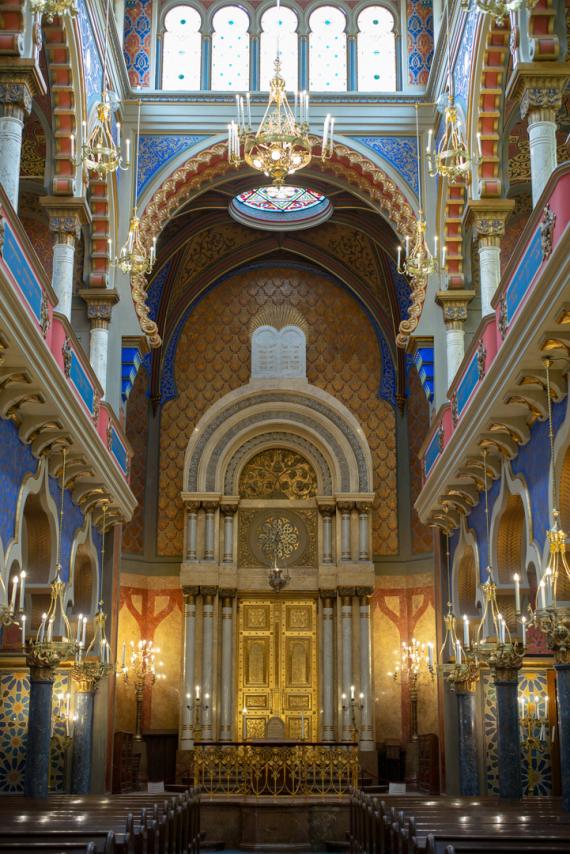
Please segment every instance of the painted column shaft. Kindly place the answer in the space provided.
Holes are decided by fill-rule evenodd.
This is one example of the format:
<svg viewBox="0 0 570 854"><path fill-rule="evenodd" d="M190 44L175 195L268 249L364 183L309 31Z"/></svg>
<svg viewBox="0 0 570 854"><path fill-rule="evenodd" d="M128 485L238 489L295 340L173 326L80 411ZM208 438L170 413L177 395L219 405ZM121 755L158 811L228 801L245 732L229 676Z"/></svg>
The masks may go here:
<svg viewBox="0 0 570 854"><path fill-rule="evenodd" d="M184 649L184 667L181 718L181 726L180 749L192 749L193 743L193 717L195 694L195 643L196 609L195 599L194 595L188 595L184 605L184 626L185 630Z"/></svg>
<svg viewBox="0 0 570 854"><path fill-rule="evenodd" d="M51 720L53 680L53 671L49 671L49 675L42 672L38 675L30 674L30 687L27 750L24 785L24 793L26 797L37 798L47 798L48 794L50 758Z"/></svg>
<svg viewBox="0 0 570 854"><path fill-rule="evenodd" d="M476 734L475 727L475 694L471 691L461 691L457 688L458 720L459 760L460 794L466 796L480 795Z"/></svg>
<svg viewBox="0 0 570 854"><path fill-rule="evenodd" d="M351 510L342 510L341 521L341 560L348 561L352 558L351 549Z"/></svg>
<svg viewBox="0 0 570 854"><path fill-rule="evenodd" d="M206 511L205 526L205 560L214 560L214 540L215 518L215 514L214 510L208 509Z"/></svg>
<svg viewBox="0 0 570 854"><path fill-rule="evenodd" d="M563 809L570 812L570 664L555 664L559 723L560 765Z"/></svg>
<svg viewBox="0 0 570 854"><path fill-rule="evenodd" d="M23 122L18 116L1 116L0 121L0 183L3 187L13 207L17 211L18 203Z"/></svg>
<svg viewBox="0 0 570 854"><path fill-rule="evenodd" d="M229 513L224 516L224 548L223 563L233 563L233 515Z"/></svg>
<svg viewBox="0 0 570 854"><path fill-rule="evenodd" d="M232 737L232 720L233 716L232 699L233 671L232 664L233 616L232 600L228 598L224 600L222 608L222 651L221 710L220 741L230 741Z"/></svg>
<svg viewBox="0 0 570 854"><path fill-rule="evenodd" d="M497 290L501 277L500 254L500 244L498 239L491 238L490 243L485 243L484 239L480 239L479 244L480 276L481 298L481 310L482 318L494 312L491 302Z"/></svg>
<svg viewBox="0 0 570 854"><path fill-rule="evenodd" d="M333 704L334 700L333 669L334 648L333 643L333 606L331 598L324 598L323 603L323 723L322 740L327 741L333 741L335 737L334 730L334 715Z"/></svg>
<svg viewBox="0 0 570 854"><path fill-rule="evenodd" d="M71 790L73 794L89 794L91 789L92 749L94 702L94 690L88 691L77 691L75 695L75 710L77 717L74 725L71 784Z"/></svg>
<svg viewBox="0 0 570 854"><path fill-rule="evenodd" d="M518 690L518 683L516 679L510 680L496 680L498 752L499 786L500 798L514 799L522 797L522 786L519 727Z"/></svg>
<svg viewBox="0 0 570 854"><path fill-rule="evenodd" d="M53 248L52 286L55 291L58 298L57 311L64 315L69 320L71 320L73 285L74 257L75 251L74 242L55 242Z"/></svg>
<svg viewBox="0 0 570 854"><path fill-rule="evenodd" d="M197 512L193 510L188 512L187 546L187 557L189 561L197 561Z"/></svg>
<svg viewBox="0 0 570 854"><path fill-rule="evenodd" d="M557 166L557 153L556 134L557 126L554 121L540 120L534 121L530 118L528 126L530 149L531 175L533 206L536 205L550 176Z"/></svg>
<svg viewBox="0 0 570 854"><path fill-rule="evenodd" d="M332 515L327 514L323 516L323 552L322 557L323 563L332 563Z"/></svg>
<svg viewBox="0 0 570 854"><path fill-rule="evenodd" d="M213 739L212 716L213 660L213 623L214 607L212 595L206 595L204 599L203 612L203 625L202 686L202 700L204 704L202 712L202 740L209 740Z"/></svg>
<svg viewBox="0 0 570 854"><path fill-rule="evenodd" d="M373 706L371 694L371 670L370 607L368 597L362 597L360 603L360 688L363 698L359 701L362 705L360 721L360 750L374 750L375 746L373 739L372 726L372 710Z"/></svg>
<svg viewBox="0 0 570 854"><path fill-rule="evenodd" d="M352 602L350 597L342 597L341 614L342 638L342 692L344 696L343 703L344 709L343 716L341 740L350 740L352 737L352 725L350 709L350 702L352 678Z"/></svg>
<svg viewBox="0 0 570 854"><path fill-rule="evenodd" d="M368 533L369 523L369 517L368 510L367 509L359 511L359 560L364 561L369 561L369 548L368 543L369 537Z"/></svg>

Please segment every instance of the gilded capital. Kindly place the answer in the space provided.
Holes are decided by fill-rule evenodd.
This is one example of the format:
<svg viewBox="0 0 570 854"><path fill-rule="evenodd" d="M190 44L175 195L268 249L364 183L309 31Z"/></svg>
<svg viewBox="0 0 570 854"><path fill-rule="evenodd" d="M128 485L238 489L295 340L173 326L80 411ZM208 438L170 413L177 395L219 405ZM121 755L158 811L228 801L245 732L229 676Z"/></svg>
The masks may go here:
<svg viewBox="0 0 570 854"><path fill-rule="evenodd" d="M80 235L81 226L90 222L91 217L86 199L82 197L63 197L45 196L40 198L40 205L46 210L49 220L49 229L54 235L54 243L65 244L73 246Z"/></svg>
<svg viewBox="0 0 570 854"><path fill-rule="evenodd" d="M563 92L570 77L570 70L566 63L545 61L538 63L519 63L515 68L507 90L507 97L520 101L520 110L522 118L528 117L529 121L554 121L556 112L561 108Z"/></svg>
<svg viewBox="0 0 570 854"><path fill-rule="evenodd" d="M505 225L508 218L515 206L515 201L507 199L480 200L469 200L465 218L466 227L472 225L474 239L478 238L480 246L500 246L500 242L505 233Z"/></svg>
<svg viewBox="0 0 570 854"><path fill-rule="evenodd" d="M436 302L442 307L444 320L447 329L452 329L461 330L468 317L467 308L469 303L475 295L475 291L467 290L451 289L444 291L439 291L436 295Z"/></svg>
<svg viewBox="0 0 570 854"><path fill-rule="evenodd" d="M87 316L91 323L92 328L107 328L111 320L113 306L120 300L116 290L108 288L87 288L79 290L79 294L87 304Z"/></svg>

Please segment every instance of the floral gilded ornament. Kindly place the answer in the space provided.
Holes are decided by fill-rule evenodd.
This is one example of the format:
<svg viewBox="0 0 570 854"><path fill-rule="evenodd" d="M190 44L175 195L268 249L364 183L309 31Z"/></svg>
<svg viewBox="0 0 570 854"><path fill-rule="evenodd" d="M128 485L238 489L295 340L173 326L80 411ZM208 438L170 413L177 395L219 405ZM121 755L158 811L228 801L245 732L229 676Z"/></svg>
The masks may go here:
<svg viewBox="0 0 570 854"><path fill-rule="evenodd" d="M317 492L317 482L316 475L312 467L300 454L284 449L271 449L256 455L245 467L240 478L240 498L281 498L302 500L316 496Z"/></svg>

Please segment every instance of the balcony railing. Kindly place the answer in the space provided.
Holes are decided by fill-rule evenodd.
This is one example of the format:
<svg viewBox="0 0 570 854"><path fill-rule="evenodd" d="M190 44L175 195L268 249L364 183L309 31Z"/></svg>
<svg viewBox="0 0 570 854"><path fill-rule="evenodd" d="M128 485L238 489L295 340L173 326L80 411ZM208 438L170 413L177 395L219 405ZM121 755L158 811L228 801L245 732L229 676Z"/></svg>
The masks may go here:
<svg viewBox="0 0 570 854"><path fill-rule="evenodd" d="M359 768L357 745L325 742L320 743L290 742L263 744L239 743L202 743L195 744L193 760L193 784L206 794L269 796L341 796L357 785Z"/></svg>

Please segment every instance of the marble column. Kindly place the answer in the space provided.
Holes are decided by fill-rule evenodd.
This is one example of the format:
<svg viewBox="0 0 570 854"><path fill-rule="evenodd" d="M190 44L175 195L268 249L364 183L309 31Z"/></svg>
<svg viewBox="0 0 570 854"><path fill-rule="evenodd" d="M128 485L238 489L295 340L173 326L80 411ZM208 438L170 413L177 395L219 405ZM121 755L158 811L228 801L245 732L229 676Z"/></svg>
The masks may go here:
<svg viewBox="0 0 570 854"><path fill-rule="evenodd" d="M58 298L57 311L71 321L72 302L74 281L74 263L76 243L80 236L82 226L91 220L86 198L47 196L40 199L40 206L45 209L48 216L50 231L53 235L53 249L52 286Z"/></svg>
<svg viewBox="0 0 570 854"><path fill-rule="evenodd" d="M447 383L448 389L451 384L464 357L464 325L467 319L467 306L474 295L474 291L469 291L457 289L437 292L436 299L437 303L442 307L444 321L446 329L447 361Z"/></svg>
<svg viewBox="0 0 570 854"><path fill-rule="evenodd" d="M299 33L298 39L299 57L299 83L298 85L299 91L309 90L309 34Z"/></svg>
<svg viewBox="0 0 570 854"><path fill-rule="evenodd" d="M193 748L194 707L195 695L195 653L196 613L196 590L184 590L184 666L182 683L183 687L181 694L181 713L180 717L181 723L179 746L180 750L189 750Z"/></svg>
<svg viewBox="0 0 570 854"><path fill-rule="evenodd" d="M322 552L321 559L323 564L329 564L333 563L333 549L332 526L332 518L335 511L334 503L329 504L319 504L319 509L322 519Z"/></svg>
<svg viewBox="0 0 570 854"><path fill-rule="evenodd" d="M13 207L17 212L19 190L22 137L25 116L31 112L33 91L26 80L14 80L7 79L0 81L0 183L3 187Z"/></svg>
<svg viewBox="0 0 570 854"><path fill-rule="evenodd" d="M103 398L106 394L108 363L108 352L109 330L113 306L118 302L119 298L117 291L113 289L103 288L88 288L80 290L80 295L87 304L87 316L91 324L90 339L90 363L103 390Z"/></svg>
<svg viewBox="0 0 570 854"><path fill-rule="evenodd" d="M359 611L360 623L360 691L363 696L359 701L360 708L360 750L365 751L371 751L375 749L372 727L373 700L372 696L371 661L370 609L370 596L372 590L358 590L360 598L360 607Z"/></svg>
<svg viewBox="0 0 570 854"><path fill-rule="evenodd" d="M480 279L481 317L494 313L492 302L500 282L501 276L501 242L505 234L505 224L514 207L514 200L497 198L473 200L468 201L467 226L472 225L474 238L478 243Z"/></svg>
<svg viewBox="0 0 570 854"><path fill-rule="evenodd" d="M370 557L369 552L369 512L370 508L368 504L357 503L356 507L359 514L359 561L369 561Z"/></svg>
<svg viewBox="0 0 570 854"><path fill-rule="evenodd" d="M250 78L249 85L250 91L259 91L260 87L260 37L259 32L250 33Z"/></svg>
<svg viewBox="0 0 570 854"><path fill-rule="evenodd" d="M334 631L333 619L334 615L333 594L323 595L322 602L323 609L322 613L323 621L323 706L322 729L321 737L323 741L335 741L334 724Z"/></svg>
<svg viewBox="0 0 570 854"><path fill-rule="evenodd" d="M214 614L214 603L215 591L209 589L203 592L202 650L202 698L201 735L202 740L208 741L213 739L213 718L212 714L213 690L214 681L213 676L214 663L213 652Z"/></svg>
<svg viewBox="0 0 570 854"><path fill-rule="evenodd" d="M342 649L342 702L343 706L341 740L346 741L351 741L353 737L353 724L351 712L351 687L353 683L352 662L352 595L341 591L341 627Z"/></svg>
<svg viewBox="0 0 570 854"><path fill-rule="evenodd" d="M559 722L560 767L562 791L562 801L564 810L570 811L570 663L557 663L555 666L557 699Z"/></svg>
<svg viewBox="0 0 570 854"><path fill-rule="evenodd" d="M358 61L357 38L357 33L349 33L347 36L347 91L358 91Z"/></svg>
<svg viewBox="0 0 570 854"><path fill-rule="evenodd" d="M512 799L522 798L521 752L519 726L518 689L518 669L505 667L496 669L494 676L496 691L498 753L499 793L501 798Z"/></svg>
<svg viewBox="0 0 570 854"><path fill-rule="evenodd" d="M54 668L31 662L30 667L30 686L26 762L24 782L24 796L32 798L48 798L50 758L50 747L52 720L52 695L55 672Z"/></svg>
<svg viewBox="0 0 570 854"><path fill-rule="evenodd" d="M212 36L211 32L202 32L201 47L202 47L201 56L201 75L200 86L201 90L206 91L211 89L211 63L212 41Z"/></svg>
<svg viewBox="0 0 570 854"><path fill-rule="evenodd" d="M237 510L237 504L223 501L220 508L223 518L223 563L232 565L234 557L234 515Z"/></svg>
<svg viewBox="0 0 570 854"><path fill-rule="evenodd" d="M232 741L233 705L233 600L236 591L221 591L222 607L222 661L220 711L220 741Z"/></svg>
<svg viewBox="0 0 570 854"><path fill-rule="evenodd" d="M455 692L457 697L458 717L458 740L460 796L475 796L480 794L478 766L478 754L475 721L475 696L474 687L466 683L456 683Z"/></svg>
<svg viewBox="0 0 570 854"><path fill-rule="evenodd" d="M204 550L204 559L207 561L213 561L215 558L215 520L216 510L219 502L211 500L202 502L202 506L205 512L205 527Z"/></svg>
<svg viewBox="0 0 570 854"><path fill-rule="evenodd" d="M187 528L186 549L186 559L189 561L197 561L197 525L198 513L200 505L199 501L190 501L185 503L186 511Z"/></svg>
<svg viewBox="0 0 570 854"><path fill-rule="evenodd" d="M73 743L71 781L71 793L76 794L90 794L91 788L93 722L95 686L89 679L78 684L75 695L75 708L76 718L73 731Z"/></svg>
<svg viewBox="0 0 570 854"><path fill-rule="evenodd" d="M552 81L546 81L540 77L530 81L531 85L526 86L520 102L521 118L528 118L528 129L530 152L531 178L533 206L536 205L550 176L557 166L557 132L556 113L561 109L563 89L556 85L549 85Z"/></svg>
<svg viewBox="0 0 570 854"><path fill-rule="evenodd" d="M337 505L341 515L341 561L350 561L352 558L351 531L351 515L354 504L353 502L339 501Z"/></svg>

